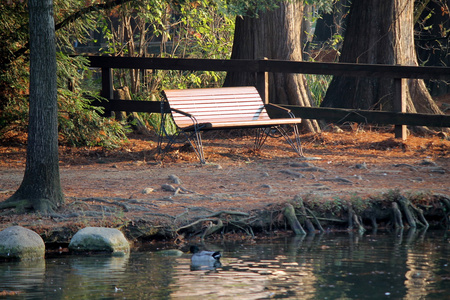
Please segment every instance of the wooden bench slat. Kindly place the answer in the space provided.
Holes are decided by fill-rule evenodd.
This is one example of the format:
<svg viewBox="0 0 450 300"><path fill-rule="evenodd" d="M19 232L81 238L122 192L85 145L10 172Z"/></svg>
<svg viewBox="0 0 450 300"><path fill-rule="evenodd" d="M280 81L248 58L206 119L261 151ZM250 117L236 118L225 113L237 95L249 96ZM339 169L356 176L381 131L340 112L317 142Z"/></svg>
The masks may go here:
<svg viewBox="0 0 450 300"><path fill-rule="evenodd" d="M179 109L183 107L188 109L194 107L221 107L232 106L232 105L241 107L265 107L261 103L261 101L241 101L238 99L231 101L228 99L225 101L214 101L207 99L206 100L200 99L192 99L194 100L180 102L174 101L171 102L171 106Z"/></svg>
<svg viewBox="0 0 450 300"><path fill-rule="evenodd" d="M280 119L265 120L257 121L241 121L223 122L199 123L199 126L203 129L218 129L241 128L253 128L266 127L270 127L278 125L287 125L300 124L302 119L293 118L291 119L281 119L287 122L280 122ZM184 130L194 130L192 123L180 128Z"/></svg>
<svg viewBox="0 0 450 300"><path fill-rule="evenodd" d="M270 120L270 118L268 117L252 114L237 114L233 116L231 116L219 114L211 115L213 114L203 115L199 115L197 114L195 118L198 122L206 121L210 122L224 120L244 120L248 121L265 120ZM172 114L176 122L179 120L181 121L185 119L187 120L191 120L192 119L183 115L176 114Z"/></svg>
<svg viewBox="0 0 450 300"><path fill-rule="evenodd" d="M202 98L181 99L172 99L170 102L172 106L195 105L213 106L218 105L229 104L233 104L247 106L245 105L261 106L261 99L253 98L252 99L248 98L233 98L235 99L227 98L213 99L210 97L206 98Z"/></svg>
<svg viewBox="0 0 450 300"><path fill-rule="evenodd" d="M193 95L197 96L206 95L223 95L250 94L254 94L259 92L253 87L246 86L244 87L232 87L210 88L187 89L179 89L165 90L166 95L174 95L172 96L181 95Z"/></svg>
<svg viewBox="0 0 450 300"><path fill-rule="evenodd" d="M240 114L259 115L263 115L268 116L268 115L264 107L257 108L253 107L239 107L225 106L227 107L216 108L212 109L208 107L199 107L201 108L194 107L181 109L177 108L177 109L191 114L196 116L201 115L207 115L211 114L212 115L216 114L229 115Z"/></svg>
<svg viewBox="0 0 450 300"><path fill-rule="evenodd" d="M200 123L209 122L207 123L229 122L240 121L238 122L245 121L260 121L271 120L268 118L256 118L246 117L248 118L240 117L242 118L237 117L233 117L225 116L227 117L220 116L216 116L214 117L196 117L197 122ZM191 123L192 125L193 121L189 118L185 117L180 117L174 116L175 121L176 120L177 124L182 124Z"/></svg>
<svg viewBox="0 0 450 300"><path fill-rule="evenodd" d="M280 123L280 119L262 120L254 121L230 122L224 122L212 123L211 126L214 127L219 127L238 126L247 126L251 124L252 125L256 127L261 126L269 126L282 125L293 124L297 124L301 123L301 119L297 119L291 118L293 119L283 119L282 123L281 121Z"/></svg>
<svg viewBox="0 0 450 300"><path fill-rule="evenodd" d="M233 114L233 111L230 111L229 114L219 112L211 113L194 113L195 119L199 122L212 122L224 120L223 121L230 120L228 121L236 120L247 121L266 120L270 120L270 118L267 114L263 114L252 112L241 112ZM177 113L172 113L173 117L176 123L181 122L184 120L188 120L192 123L191 118Z"/></svg>
<svg viewBox="0 0 450 300"><path fill-rule="evenodd" d="M214 108L216 108L216 110L225 110L228 108L233 108L236 110L237 106L241 109L250 110L256 110L258 109L262 111L265 110L265 106L255 106L254 104L250 103L239 103L241 104L237 105L234 103L226 102L228 103L218 103L213 105L209 104L204 104L200 103L196 104L188 104L176 105L177 109L182 110L188 110L195 109L202 110L200 109L206 110L210 110L210 111Z"/></svg>

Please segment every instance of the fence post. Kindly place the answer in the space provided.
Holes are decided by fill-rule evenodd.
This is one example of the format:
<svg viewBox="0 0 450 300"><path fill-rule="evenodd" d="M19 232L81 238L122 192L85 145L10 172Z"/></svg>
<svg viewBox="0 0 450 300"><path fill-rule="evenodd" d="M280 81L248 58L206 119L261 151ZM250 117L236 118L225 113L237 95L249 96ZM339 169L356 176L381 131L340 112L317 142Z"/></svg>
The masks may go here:
<svg viewBox="0 0 450 300"><path fill-rule="evenodd" d="M101 67L102 73L102 87L101 96L109 100L114 98L113 97L113 82L112 69L110 68L104 67L106 68ZM111 111L106 111L105 109L104 114L107 116L111 116Z"/></svg>
<svg viewBox="0 0 450 300"><path fill-rule="evenodd" d="M404 113L406 112L406 79L404 78L394 78L394 100L393 107L395 112ZM405 125L395 125L395 129L394 130L395 134L395 138L400 138L398 139L406 140L407 136L407 126Z"/></svg>
<svg viewBox="0 0 450 300"><path fill-rule="evenodd" d="M258 71L256 74L256 87L264 103L267 104L269 103L269 85L268 72L264 72ZM263 60L268 60L268 58L264 57ZM257 66L260 66L259 62Z"/></svg>

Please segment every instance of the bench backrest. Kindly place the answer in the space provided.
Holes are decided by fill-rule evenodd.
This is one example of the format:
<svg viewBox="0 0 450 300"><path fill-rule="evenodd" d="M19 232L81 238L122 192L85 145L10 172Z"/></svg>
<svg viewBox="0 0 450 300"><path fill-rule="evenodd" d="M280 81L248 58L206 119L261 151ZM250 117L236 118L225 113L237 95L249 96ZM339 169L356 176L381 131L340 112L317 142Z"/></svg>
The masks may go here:
<svg viewBox="0 0 450 300"><path fill-rule="evenodd" d="M267 113L262 100L256 88L251 87L236 87L214 88L167 90L164 91L165 96L168 101L171 108L183 111L192 115L196 118L199 123L230 122L237 122L255 120L269 120L270 118ZM183 127L192 125L191 119L179 113L173 112L172 114L175 122L179 127Z"/></svg>

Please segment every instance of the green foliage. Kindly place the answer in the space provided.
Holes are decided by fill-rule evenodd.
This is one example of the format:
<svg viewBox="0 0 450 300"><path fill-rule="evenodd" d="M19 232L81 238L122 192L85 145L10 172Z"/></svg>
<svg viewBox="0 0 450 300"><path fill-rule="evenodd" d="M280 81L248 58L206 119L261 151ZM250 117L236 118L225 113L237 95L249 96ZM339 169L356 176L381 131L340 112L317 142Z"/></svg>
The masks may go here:
<svg viewBox="0 0 450 300"><path fill-rule="evenodd" d="M372 203L372 199L369 198L365 199L364 199L359 196L355 194L356 195L351 196L350 200L348 201L351 203L354 210L356 214L360 214L365 210L371 207Z"/></svg>
<svg viewBox="0 0 450 300"><path fill-rule="evenodd" d="M100 117L101 110L97 107L89 106L90 100L77 93L74 93L64 89L59 89L58 94L60 138L67 144L73 146L102 146L106 148L114 148L121 144L126 138L126 133L130 131L127 126L113 119Z"/></svg>
<svg viewBox="0 0 450 300"><path fill-rule="evenodd" d="M199 58L222 59L229 58L231 53L234 27L234 21L231 15L221 14L215 2L205 0L192 2L170 2L145 0L131 3L116 10L114 14L104 14L100 27L106 42L101 52L116 56L182 58ZM148 71L143 74L128 70L114 70L114 76L118 86L129 86L134 99L149 98L152 94L157 95L161 89L170 88L180 88L220 86L225 78L225 72L196 72L160 70ZM116 19L123 23L122 27L118 28Z"/></svg>
<svg viewBox="0 0 450 300"><path fill-rule="evenodd" d="M27 10L24 4L14 1L2 1L0 4L0 35L0 112L7 106L15 104L10 102L16 97L20 97L27 92L28 84L28 77L27 79L28 70L26 66L26 58L15 59L18 51L25 46L28 40L28 20Z"/></svg>
<svg viewBox="0 0 450 300"><path fill-rule="evenodd" d="M90 105L91 100L96 98L95 94L91 94L87 89L81 89L80 84L86 76L86 73L90 75L86 59L82 57L71 57L60 52L57 54L58 74L58 81L59 131L62 142L74 146L101 146L111 148L118 146L126 139L126 134L130 130L123 124L113 119L104 118L99 115L103 112L98 107L94 107ZM71 89L66 88L70 81Z"/></svg>
<svg viewBox="0 0 450 300"><path fill-rule="evenodd" d="M326 94L326 92L330 83L332 79L332 75L319 75L305 74L305 77L307 81L307 85L311 94L315 106L320 106Z"/></svg>
<svg viewBox="0 0 450 300"><path fill-rule="evenodd" d="M231 55L234 27L234 17L219 8L217 2L207 0L195 1L170 2L149 0L128 3L111 12L105 12L98 23L105 40L101 51L112 56L183 58L195 58L226 59ZM148 70L144 71L123 69L125 70L113 70L114 82L117 87L128 86L130 91L132 99L146 101L160 100L159 94L162 89L178 89L221 86L226 76L225 72L200 71L196 72L171 70ZM159 133L160 116L156 114L148 114L140 113L141 117ZM169 119L166 124L169 132L175 130L174 125ZM121 26L117 26L117 20Z"/></svg>
<svg viewBox="0 0 450 300"><path fill-rule="evenodd" d="M95 146L114 147L121 144L125 138L128 128L116 121L100 117L98 109L89 105L90 100L83 96L94 89L98 92L99 88L92 88L92 74L87 65L87 60L80 57L74 58L67 55L73 49L72 44L74 40L83 41L88 31L93 29L95 17L90 15L84 17L83 22L71 23L57 32L57 49L61 50L57 54L57 69L60 142L75 146ZM1 61L0 80L0 135L0 139L6 136L6 132L13 131L17 133L26 131L28 119L28 84L29 80L27 43L28 39L28 19L26 2L16 2L6 3L2 2L0 6L3 12L0 18L0 30L2 37L0 44ZM61 1L55 0L55 21L58 23L85 5L87 1Z"/></svg>
<svg viewBox="0 0 450 300"><path fill-rule="evenodd" d="M20 132L24 132L27 130L28 112L28 102L26 97L12 97L5 105L0 112L0 139L7 135L8 131Z"/></svg>

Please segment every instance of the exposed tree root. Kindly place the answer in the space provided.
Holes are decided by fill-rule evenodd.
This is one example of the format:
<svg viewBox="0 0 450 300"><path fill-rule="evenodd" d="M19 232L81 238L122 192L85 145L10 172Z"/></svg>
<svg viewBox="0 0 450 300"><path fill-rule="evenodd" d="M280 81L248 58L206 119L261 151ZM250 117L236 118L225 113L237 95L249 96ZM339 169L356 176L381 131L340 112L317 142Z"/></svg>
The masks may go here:
<svg viewBox="0 0 450 300"><path fill-rule="evenodd" d="M287 204L284 210L284 215L288 222L291 228L297 236L298 235L306 235L305 231L298 220L296 216L295 210L292 204Z"/></svg>
<svg viewBox="0 0 450 300"><path fill-rule="evenodd" d="M301 218L299 221L305 224L307 232L310 233L314 233L316 230L314 226L310 220L307 217L306 209L304 205L303 200L300 196L296 196L294 199L295 202L298 207L299 207Z"/></svg>
<svg viewBox="0 0 450 300"><path fill-rule="evenodd" d="M302 236L308 233L324 232L323 224L330 228L345 229L363 234L367 230L366 226L375 230L380 226L388 229L393 228L397 231L402 230L406 227L411 229L422 228L426 230L429 226L429 221L425 218L424 209L431 208L436 209L436 203L440 203L441 208L435 211L443 212L447 227L450 213L450 198L444 195L434 195L433 205L420 206L396 191L383 195L382 199L370 200L366 206L356 206L350 199L344 206L342 200L336 201L335 208L328 203L322 206L316 202L310 203L299 196L295 197L292 202L281 207L274 205L266 210L250 213L235 211L221 211L198 217L198 219L175 230L176 235L193 235L205 238L214 233L241 232L253 238L255 230L263 230L268 227L270 232L276 229L282 229L283 224L288 225L295 235Z"/></svg>
<svg viewBox="0 0 450 300"><path fill-rule="evenodd" d="M322 226L320 222L313 212L308 208L305 207L305 210L311 215L315 222L317 227L319 228L319 232L323 232L325 231Z"/></svg>
<svg viewBox="0 0 450 300"><path fill-rule="evenodd" d="M404 228L401 211L400 210L397 202L393 202L392 205L393 217L394 221L394 225L395 229L402 229Z"/></svg>
<svg viewBox="0 0 450 300"><path fill-rule="evenodd" d="M364 233L366 230L362 224L361 225L360 217L354 212L351 202L348 206L348 228L351 232L352 231L354 226L356 226L357 230L360 234Z"/></svg>
<svg viewBox="0 0 450 300"><path fill-rule="evenodd" d="M14 209L17 213L22 213L26 211L34 209L32 204L29 200L25 199L19 199L13 196L12 197L2 202L0 202L0 210L10 209Z"/></svg>

